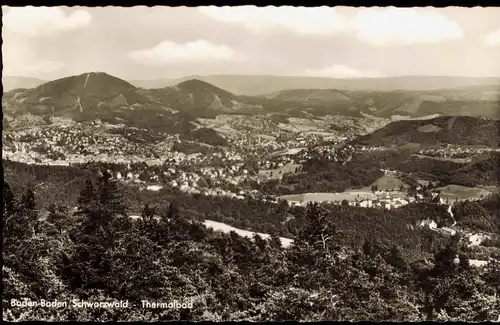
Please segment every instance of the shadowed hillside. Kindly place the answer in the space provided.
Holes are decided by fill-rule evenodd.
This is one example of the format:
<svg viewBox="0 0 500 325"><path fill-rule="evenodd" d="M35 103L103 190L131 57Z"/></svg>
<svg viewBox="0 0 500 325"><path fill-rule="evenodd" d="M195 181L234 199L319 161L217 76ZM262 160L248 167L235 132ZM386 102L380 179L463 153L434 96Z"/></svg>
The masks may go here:
<svg viewBox="0 0 500 325"><path fill-rule="evenodd" d="M374 146L389 146L387 147L410 145L414 144L419 145L438 145L445 144L498 147L500 143L500 121L487 119L462 116L443 116L427 120L408 120L392 122L383 128L354 140L354 144Z"/></svg>
<svg viewBox="0 0 500 325"><path fill-rule="evenodd" d="M174 86L160 89L151 89L150 92L152 96L158 99L163 105L171 107L182 112L189 112L197 116L205 116L223 112L229 113L237 111L240 112L260 108L249 103L237 96L227 91L200 80L192 79L180 83Z"/></svg>

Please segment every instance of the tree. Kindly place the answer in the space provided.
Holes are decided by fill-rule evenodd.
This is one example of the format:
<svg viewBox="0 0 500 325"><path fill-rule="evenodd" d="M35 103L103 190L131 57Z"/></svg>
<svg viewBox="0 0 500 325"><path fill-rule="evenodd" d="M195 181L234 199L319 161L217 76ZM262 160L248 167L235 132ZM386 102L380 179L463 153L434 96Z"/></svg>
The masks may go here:
<svg viewBox="0 0 500 325"><path fill-rule="evenodd" d="M435 255L434 259L435 261L435 265L433 270L435 275L437 276L451 272L455 270L458 263L456 263L457 251L456 247L452 245L448 244L443 248L438 251Z"/></svg>
<svg viewBox="0 0 500 325"><path fill-rule="evenodd" d="M330 252L333 247L336 251L338 243L333 239L338 235L335 227L332 222L332 219L328 216L326 211L317 203L309 203L306 210L305 223L304 228L299 233L297 238L299 242L305 242L310 245L321 249L326 252Z"/></svg>
<svg viewBox="0 0 500 325"><path fill-rule="evenodd" d="M95 197L96 195L93 184L91 180L87 180L85 184L85 187L81 190L80 195L77 201L78 203L78 209L80 213L85 214L89 213L92 208L92 207L95 203L96 198Z"/></svg>
<svg viewBox="0 0 500 325"><path fill-rule="evenodd" d="M25 194L24 193L18 208L17 206L15 198L8 184L4 183L6 186L3 191L4 199L5 199L3 220L3 237L4 249L6 249L12 245L15 247L25 240L33 237L36 233L38 214L36 210L36 204L33 190L30 187Z"/></svg>
<svg viewBox="0 0 500 325"><path fill-rule="evenodd" d="M141 216L145 221L149 221L153 220L154 216L156 212L156 208L154 207L150 207L149 204L146 203L142 211Z"/></svg>
<svg viewBox="0 0 500 325"><path fill-rule="evenodd" d="M179 218L179 214L178 210L177 205L174 200L171 202L170 202L168 207L166 217L171 220L173 220Z"/></svg>
<svg viewBox="0 0 500 325"><path fill-rule="evenodd" d="M34 191L31 189L33 188L28 188L28 189L24 195L23 196L21 202L23 208L27 210L33 211L36 210L36 205Z"/></svg>
<svg viewBox="0 0 500 325"><path fill-rule="evenodd" d="M54 225L58 230L60 234L62 233L63 229L66 225L66 220L67 222L69 215L68 217L69 212L66 206L57 206L53 203L48 207L49 214L47 218L47 221Z"/></svg>
<svg viewBox="0 0 500 325"><path fill-rule="evenodd" d="M272 248L273 247L279 249L283 248L282 247L282 243L280 238L277 233L273 232L270 237L269 242Z"/></svg>
<svg viewBox="0 0 500 325"><path fill-rule="evenodd" d="M17 201L11 189L9 184L4 180L3 195L4 208L3 213L3 218L5 219L13 213L15 212L17 205Z"/></svg>
<svg viewBox="0 0 500 325"><path fill-rule="evenodd" d="M365 240L365 241L362 247L363 252L365 255L366 256L372 259L376 258L378 255L382 253L382 250L379 244L370 240Z"/></svg>
<svg viewBox="0 0 500 325"><path fill-rule="evenodd" d="M45 115L43 118L44 122L48 125L52 124L52 120L51 120L50 116Z"/></svg>
<svg viewBox="0 0 500 325"><path fill-rule="evenodd" d="M459 256L459 268L463 270L470 270L470 268L471 268L469 259L467 255L463 253L460 253Z"/></svg>
<svg viewBox="0 0 500 325"><path fill-rule="evenodd" d="M406 268L406 262L404 258L400 247L394 246L391 249L389 257L388 263L400 270L402 270Z"/></svg>
<svg viewBox="0 0 500 325"><path fill-rule="evenodd" d="M143 182L145 182L149 181L150 177L148 172L145 170L141 172L139 176L139 180Z"/></svg>
<svg viewBox="0 0 500 325"><path fill-rule="evenodd" d="M114 215L121 215L125 216L127 208L124 203L123 196L118 187L116 180L112 179L112 175L107 171L103 171L101 176L98 181L98 187L97 192L100 205L106 208L111 213Z"/></svg>
<svg viewBox="0 0 500 325"><path fill-rule="evenodd" d="M497 296L500 296L500 260L492 259L488 262L484 278L485 282L489 287L493 289ZM498 301L498 305L500 306L500 301Z"/></svg>

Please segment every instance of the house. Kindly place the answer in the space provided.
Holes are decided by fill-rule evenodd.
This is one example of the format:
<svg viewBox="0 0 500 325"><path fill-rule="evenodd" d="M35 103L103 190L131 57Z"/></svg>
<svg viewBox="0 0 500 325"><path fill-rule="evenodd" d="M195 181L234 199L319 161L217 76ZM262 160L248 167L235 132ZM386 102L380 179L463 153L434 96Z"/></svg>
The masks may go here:
<svg viewBox="0 0 500 325"><path fill-rule="evenodd" d="M419 225L422 227L427 227L431 229L436 229L437 227L437 223L435 221L428 218L429 219L422 220Z"/></svg>

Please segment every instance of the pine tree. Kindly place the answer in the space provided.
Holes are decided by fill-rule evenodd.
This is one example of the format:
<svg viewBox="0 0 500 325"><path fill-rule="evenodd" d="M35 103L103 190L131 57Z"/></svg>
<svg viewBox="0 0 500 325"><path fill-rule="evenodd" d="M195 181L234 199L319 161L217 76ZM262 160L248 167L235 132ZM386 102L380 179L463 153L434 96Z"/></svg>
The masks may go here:
<svg viewBox="0 0 500 325"><path fill-rule="evenodd" d="M179 218L179 215L177 205L175 202L176 201L171 201L167 209L167 215L166 215L168 219L173 220Z"/></svg>
<svg viewBox="0 0 500 325"><path fill-rule="evenodd" d="M7 238L13 235L18 232L18 228L19 224L16 219L18 219L19 215L17 210L17 202L15 196L12 191L8 183L4 181L3 196L3 202L4 202L2 223L3 235L4 241L3 239L4 247L7 240Z"/></svg>
<svg viewBox="0 0 500 325"><path fill-rule="evenodd" d="M17 205L17 201L11 189L9 184L4 180L3 195L4 208L3 213L3 217L6 218L14 213L16 209Z"/></svg>
<svg viewBox="0 0 500 325"><path fill-rule="evenodd" d="M401 270L405 268L406 266L406 262L403 256L402 252L400 248L394 245L391 249L388 263L390 264L396 268Z"/></svg>
<svg viewBox="0 0 500 325"><path fill-rule="evenodd" d="M434 273L437 277L445 274L448 274L456 270L457 264L455 260L458 252L456 247L450 243L436 253L434 258L435 262Z"/></svg>
<svg viewBox="0 0 500 325"><path fill-rule="evenodd" d="M85 184L85 187L81 190L80 195L78 199L78 210L83 214L88 214L92 208L92 207L95 202L95 192L94 187L91 181L87 180Z"/></svg>
<svg viewBox="0 0 500 325"><path fill-rule="evenodd" d="M113 244L114 233L128 227L127 218L116 219L119 215L126 216L126 207L123 203L123 199L115 180L113 180L109 172L105 171L100 174L96 190L89 179L82 190L78 200L79 214L85 216L82 226L78 231L82 235L94 237L97 236L103 237L99 240L109 246Z"/></svg>
<svg viewBox="0 0 500 325"><path fill-rule="evenodd" d="M486 285L492 289L493 289L497 296L500 296L500 260L494 259L490 259L490 260L487 265L485 275L484 273L484 278ZM498 302L499 308L500 306L500 299Z"/></svg>
<svg viewBox="0 0 500 325"><path fill-rule="evenodd" d="M64 231L62 230L69 225L71 221L69 217L69 212L67 206L61 205L58 206L54 204L51 204L48 209L49 213L48 218L47 216L47 221L53 224L58 230L60 234Z"/></svg>
<svg viewBox="0 0 500 325"><path fill-rule="evenodd" d="M304 228L299 233L297 238L299 242L304 242L312 246L320 249L326 252L330 252L330 249L338 249L336 238L338 234L334 225L324 209L316 203L309 203L307 208Z"/></svg>
<svg viewBox="0 0 500 325"><path fill-rule="evenodd" d="M27 192L23 195L21 202L22 205L24 209L31 211L37 210L36 209L36 205L34 192L33 192L32 188L28 188Z"/></svg>
<svg viewBox="0 0 500 325"><path fill-rule="evenodd" d="M371 258L375 258L375 257L378 253L376 248L374 244L370 241L372 240L365 240L363 245L362 247L363 253L367 256Z"/></svg>
<svg viewBox="0 0 500 325"><path fill-rule="evenodd" d="M2 223L3 229L4 245L9 246L11 242L14 245L18 245L18 241L31 237L36 234L36 230L38 215L36 208L36 203L34 193L31 188L24 194L18 207L9 185L4 182L5 186L3 192L5 200L3 221Z"/></svg>
<svg viewBox="0 0 500 325"><path fill-rule="evenodd" d="M127 208L124 202L123 196L118 187L116 180L112 179L112 175L107 171L103 171L102 175L99 179L98 187L97 192L100 206L104 208L108 211L113 215L121 215L125 216Z"/></svg>
<svg viewBox="0 0 500 325"><path fill-rule="evenodd" d="M141 215L142 219L146 221L150 221L153 220L154 214L155 216L156 208L154 207L150 207L149 204L146 203L144 207L143 208Z"/></svg>
<svg viewBox="0 0 500 325"><path fill-rule="evenodd" d="M282 243L280 238L277 233L273 232L270 237L269 244L270 242L271 247L278 248L276 249L281 249L282 247Z"/></svg>
<svg viewBox="0 0 500 325"><path fill-rule="evenodd" d="M467 255L463 253L460 253L459 256L459 268L463 270L470 270L470 268L471 268L469 259Z"/></svg>

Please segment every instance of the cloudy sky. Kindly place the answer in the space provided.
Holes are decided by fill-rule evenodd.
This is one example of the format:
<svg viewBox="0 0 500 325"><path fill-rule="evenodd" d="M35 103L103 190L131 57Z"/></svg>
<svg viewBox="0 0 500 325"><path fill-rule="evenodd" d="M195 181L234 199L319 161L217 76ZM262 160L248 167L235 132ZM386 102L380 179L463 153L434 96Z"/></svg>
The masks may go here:
<svg viewBox="0 0 500 325"><path fill-rule="evenodd" d="M362 77L414 75L477 76L500 76L500 8L387 8L320 7L316 8L272 7L159 7L107 8L65 7L3 7L3 57L4 75L37 77L45 80L93 71L102 71L126 79L151 79L174 78L191 75L233 74L301 75L345 78Z"/></svg>

